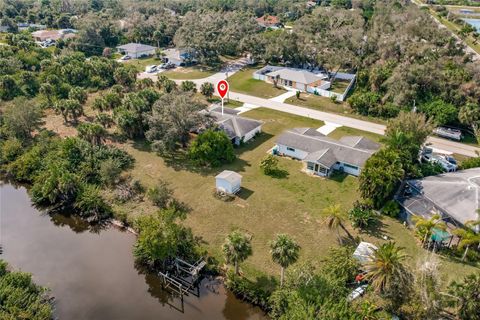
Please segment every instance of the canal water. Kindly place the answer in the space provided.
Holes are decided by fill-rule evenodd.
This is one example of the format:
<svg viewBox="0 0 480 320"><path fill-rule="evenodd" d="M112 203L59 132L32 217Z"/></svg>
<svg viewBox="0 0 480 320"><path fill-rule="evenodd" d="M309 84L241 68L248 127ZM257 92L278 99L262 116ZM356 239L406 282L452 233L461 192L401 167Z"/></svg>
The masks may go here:
<svg viewBox="0 0 480 320"><path fill-rule="evenodd" d="M26 188L13 186L9 184L0 184L0 244L3 250L0 259L4 259L16 270L21 270L32 274L35 282L51 289L51 295L55 297L56 317L69 320L86 319L92 320L153 319L226 319L230 320L251 319L266 319L261 310L237 299L216 280L204 280L201 285L199 297L191 295L185 297L183 305L178 297L173 296L162 290L159 279L156 275L143 272L135 267L132 251L135 236L112 227L101 230L92 230L80 220L59 215L48 215L32 207Z"/></svg>

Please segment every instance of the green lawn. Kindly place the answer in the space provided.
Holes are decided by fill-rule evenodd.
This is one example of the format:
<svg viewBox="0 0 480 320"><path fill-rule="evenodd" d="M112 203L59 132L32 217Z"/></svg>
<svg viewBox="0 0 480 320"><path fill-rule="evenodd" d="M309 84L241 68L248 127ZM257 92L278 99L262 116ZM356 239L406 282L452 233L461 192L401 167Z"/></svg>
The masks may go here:
<svg viewBox="0 0 480 320"><path fill-rule="evenodd" d="M205 249L219 261L223 262L221 247L225 237L232 229L239 228L252 235L253 253L241 266L246 275L251 278L267 276L265 278L277 277L280 268L271 261L269 251L269 242L277 233L286 233L292 235L300 244L302 248L300 260L320 264L329 247L338 245L335 232L328 230L321 212L327 205L337 203L347 210L359 197L357 190L358 179L351 176L335 176L332 180L309 176L301 172L302 162L279 157L280 167L288 172L288 177L281 179L272 178L262 174L259 167L260 161L274 144L276 136L286 129L296 127L319 127L324 124L320 121L292 115L264 108L258 108L242 115L264 121L263 133L254 141L236 150L238 158L234 163L215 169L199 169L190 166L181 153L170 159L164 159L149 150L148 146L142 142L121 145L137 160L130 173L134 179L138 179L147 187L153 186L160 178L168 182L174 187L176 197L193 208L185 223L192 228L195 235L201 238ZM377 244L383 242L382 236L386 235L406 247L411 257L410 263L414 265L417 258L426 254L417 244L412 232L408 230L398 221L384 217L381 228L371 234L358 233L347 226L352 234ZM233 202L224 202L214 198L215 175L225 169L235 170L243 176L241 193ZM142 202L131 202L124 205L115 204L114 209L132 216L155 211L148 201ZM443 267L447 278L471 272L474 268L451 262L446 262ZM335 136L340 136L345 128L334 132ZM358 134L356 131L347 134Z"/></svg>
<svg viewBox="0 0 480 320"><path fill-rule="evenodd" d="M128 60L124 62L123 63L135 66L138 72L143 72L145 71L145 67L151 65L157 65L162 63L162 61L154 56L150 57L148 57Z"/></svg>
<svg viewBox="0 0 480 320"><path fill-rule="evenodd" d="M331 91L341 94L343 94L347 88L350 82L349 81L339 80L335 80L331 88Z"/></svg>
<svg viewBox="0 0 480 320"><path fill-rule="evenodd" d="M316 95L308 93L302 93L299 100L295 96L289 98L285 100L285 103L296 105L316 110L333 113L341 114L346 115L350 117L369 121L385 125L386 121L381 119L372 117L368 117L357 114L350 108L346 102L334 102L329 98Z"/></svg>
<svg viewBox="0 0 480 320"><path fill-rule="evenodd" d="M163 72L163 75L175 80L187 80L200 79L205 78L210 76L216 72L216 70L198 66L192 67L179 67L175 69Z"/></svg>
<svg viewBox="0 0 480 320"><path fill-rule="evenodd" d="M248 94L267 99L275 97L282 94L286 92L286 90L274 87L273 85L260 80L253 79L253 73L259 69L251 68L246 68L242 70L229 77L228 80L230 86L230 90L236 92Z"/></svg>

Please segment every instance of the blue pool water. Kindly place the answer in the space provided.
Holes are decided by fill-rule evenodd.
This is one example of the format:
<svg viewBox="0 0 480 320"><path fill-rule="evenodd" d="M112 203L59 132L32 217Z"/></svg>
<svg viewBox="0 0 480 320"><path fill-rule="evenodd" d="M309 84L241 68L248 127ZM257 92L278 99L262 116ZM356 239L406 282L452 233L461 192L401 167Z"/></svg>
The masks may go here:
<svg viewBox="0 0 480 320"><path fill-rule="evenodd" d="M480 19L462 19L466 22L476 28L479 33L480 31Z"/></svg>

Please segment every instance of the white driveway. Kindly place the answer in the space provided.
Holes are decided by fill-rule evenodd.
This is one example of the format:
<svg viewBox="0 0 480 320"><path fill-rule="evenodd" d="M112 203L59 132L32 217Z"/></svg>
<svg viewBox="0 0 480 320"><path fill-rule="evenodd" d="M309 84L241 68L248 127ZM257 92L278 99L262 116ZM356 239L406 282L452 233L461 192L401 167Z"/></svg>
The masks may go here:
<svg viewBox="0 0 480 320"><path fill-rule="evenodd" d="M247 103L244 103L244 105L235 109L236 110L240 111L239 112L238 114L244 113L254 109L259 108L259 106Z"/></svg>
<svg viewBox="0 0 480 320"><path fill-rule="evenodd" d="M329 135L331 133L336 129L340 127L342 127L343 126L335 123L329 122L325 122L325 125L321 127L316 130L317 131L325 135Z"/></svg>
<svg viewBox="0 0 480 320"><path fill-rule="evenodd" d="M268 100L279 102L283 102L287 99L296 95L296 90L290 89L285 93L273 98L272 98Z"/></svg>

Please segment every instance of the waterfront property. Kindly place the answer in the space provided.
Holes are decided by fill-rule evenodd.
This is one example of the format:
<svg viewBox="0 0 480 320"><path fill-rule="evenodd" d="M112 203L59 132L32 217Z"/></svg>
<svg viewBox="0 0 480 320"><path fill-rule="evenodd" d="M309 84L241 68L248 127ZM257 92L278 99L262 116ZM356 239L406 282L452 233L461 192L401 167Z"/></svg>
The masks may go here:
<svg viewBox="0 0 480 320"><path fill-rule="evenodd" d="M208 112L209 115L214 118L218 127L222 129L227 135L232 142L234 144L238 146L242 143L245 143L249 141L262 131L263 122L260 121L239 116L237 111L233 109L228 108L224 108L224 113L221 112L221 108L216 107Z"/></svg>
<svg viewBox="0 0 480 320"><path fill-rule="evenodd" d="M252 74L254 79L260 80L290 89L298 90L302 92L307 92L322 96L329 97L335 96L338 101L344 101L349 91L353 85L355 80L355 75L353 74L341 73L339 72L335 74L333 81L326 73L316 70L310 70L277 66L268 65ZM344 89L339 92L334 92L332 82L343 82L345 83Z"/></svg>
<svg viewBox="0 0 480 320"><path fill-rule="evenodd" d="M122 45L117 47L117 48L121 53L129 56L132 58L140 58L148 56L155 54L156 47L155 47L148 45L137 43L127 43L129 44Z"/></svg>
<svg viewBox="0 0 480 320"><path fill-rule="evenodd" d="M300 160L305 163L304 171L310 174L321 176L330 176L334 170L347 173L354 176L359 176L365 163L372 154L380 148L380 145L362 136L345 136L338 140L333 139L326 136L312 128L294 128L283 133L277 138L276 145L273 150L274 154L285 156Z"/></svg>
<svg viewBox="0 0 480 320"><path fill-rule="evenodd" d="M480 167L470 169L447 173L420 179L407 180L400 193L397 199L404 210L404 219L410 222L413 215L421 216L427 219L431 218L435 214L440 214L443 220L454 226L464 226L467 221L476 221L480 219L478 211L480 207L479 201L480 183Z"/></svg>

